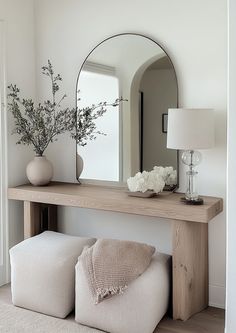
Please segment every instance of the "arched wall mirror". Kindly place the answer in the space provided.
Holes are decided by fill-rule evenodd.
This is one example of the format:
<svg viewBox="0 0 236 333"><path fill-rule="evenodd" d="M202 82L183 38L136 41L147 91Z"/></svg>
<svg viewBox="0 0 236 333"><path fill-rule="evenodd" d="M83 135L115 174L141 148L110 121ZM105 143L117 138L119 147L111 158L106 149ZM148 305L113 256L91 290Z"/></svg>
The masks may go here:
<svg viewBox="0 0 236 333"><path fill-rule="evenodd" d="M77 82L77 110L103 102L111 104L118 98L122 96L126 101L119 102L117 106L107 106L107 111L95 121L97 130L104 134L97 134L95 140L88 141L85 146L77 146L77 180L81 155L84 163L84 167L80 179L118 182L125 183L128 177L132 176L139 171L150 171L155 166L172 166L178 172L178 152L166 148L168 108L174 108L178 106L178 88L175 70L170 59L164 50L154 41L147 37L137 34L126 33L110 37L95 47L86 58L80 70Z"/></svg>

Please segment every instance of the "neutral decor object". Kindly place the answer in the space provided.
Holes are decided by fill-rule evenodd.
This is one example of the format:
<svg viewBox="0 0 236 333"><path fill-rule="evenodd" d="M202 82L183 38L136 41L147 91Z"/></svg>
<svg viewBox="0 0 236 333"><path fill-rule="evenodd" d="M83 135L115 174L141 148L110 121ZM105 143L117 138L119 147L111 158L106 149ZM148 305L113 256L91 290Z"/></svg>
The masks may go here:
<svg viewBox="0 0 236 333"><path fill-rule="evenodd" d="M157 194L152 190L148 190L144 192L139 191L135 191L133 192L129 190L126 192L128 196L132 197L147 198L152 198L156 196Z"/></svg>
<svg viewBox="0 0 236 333"><path fill-rule="evenodd" d="M163 178L159 173L154 170L150 171L152 172L143 171L142 173L140 172L136 173L136 175L127 179L127 183L129 191L134 192L139 192L144 193L151 190L152 191L156 194L160 193L163 189L165 185Z"/></svg>
<svg viewBox="0 0 236 333"><path fill-rule="evenodd" d="M71 132L75 131L76 117L76 109L74 108L63 107L62 104L66 96L65 94L58 98L59 82L62 81L60 74L55 75L51 62L48 60L47 66L42 66L42 74L49 78L52 95L50 100L48 99L36 106L34 102L31 98L20 98L20 90L17 86L12 84L8 86L9 91L8 98L9 99L8 106L9 111L11 111L15 121L15 126L13 133L18 134L20 137L16 144L31 145L37 157L27 166L27 176L30 182L34 185L45 185L49 183L52 177L52 165L43 155L49 144L57 140L57 136L66 132Z"/></svg>
<svg viewBox="0 0 236 333"><path fill-rule="evenodd" d="M80 184L80 176L83 170L84 164L83 160L79 153L77 151L76 156L76 163L77 175L77 179Z"/></svg>
<svg viewBox="0 0 236 333"><path fill-rule="evenodd" d="M94 303L97 304L113 296L121 294L128 288L130 283L143 273L147 268L155 251L154 247L149 245L131 241L108 239L99 239L92 247L85 249L79 259L84 271Z"/></svg>
<svg viewBox="0 0 236 333"><path fill-rule="evenodd" d="M199 198L196 185L196 179L198 172L194 169L201 161L201 153L196 149L209 149L213 147L215 139L214 134L214 113L212 109L169 109L168 116L167 148L184 150L182 157L182 162L188 166L189 170L186 172L187 176L187 187L184 201L189 204L203 204L203 199Z"/></svg>
<svg viewBox="0 0 236 333"><path fill-rule="evenodd" d="M28 163L26 170L27 177L32 185L38 186L47 185L51 180L53 176L53 167L50 161L44 156L35 156L33 160Z"/></svg>
<svg viewBox="0 0 236 333"><path fill-rule="evenodd" d="M112 333L152 333L158 323L167 311L170 293L170 257L164 254L156 253L153 257L149 266L144 273L129 284L129 286L122 295L117 295L102 302L94 306L94 301L90 291L86 275L80 262L76 265L76 294L75 317L76 321L82 324L97 328Z"/></svg>
<svg viewBox="0 0 236 333"><path fill-rule="evenodd" d="M208 296L209 292L208 277L208 222L223 211L223 200L219 198L204 196L204 200L205 204L200 206L183 205L180 201L182 193L170 193L162 194L157 198L146 200L142 198L134 198L127 196L123 188L102 186L83 184L79 186L73 183L69 183L53 182L49 187L34 187L31 185L23 185L8 189L8 198L12 200L23 201L24 205L24 237L26 238L34 236L40 232L40 227L42 223L48 225L49 230L53 227L57 231L57 209L61 206L75 207L109 211L133 214L143 216L149 216L159 218L164 218L163 223L167 222L172 224L172 232L173 246L172 261L173 283L172 281L173 295L172 303L173 309L173 318L185 320L195 313L199 312L208 306ZM43 213L46 207L49 212L46 216ZM191 289L189 284L191 280Z"/></svg>
<svg viewBox="0 0 236 333"><path fill-rule="evenodd" d="M45 232L22 242L10 249L12 300L14 305L60 318L64 318L74 309L74 283L75 275L74 268L78 258L84 247L93 245L96 239L70 236L50 231Z"/></svg>
<svg viewBox="0 0 236 333"><path fill-rule="evenodd" d="M174 167L168 167L156 166L149 172L145 171L136 173L137 174L133 177L128 178L127 183L130 193L127 193L131 196L146 197L151 197L162 192L165 186L174 187L177 183L177 171L172 168Z"/></svg>

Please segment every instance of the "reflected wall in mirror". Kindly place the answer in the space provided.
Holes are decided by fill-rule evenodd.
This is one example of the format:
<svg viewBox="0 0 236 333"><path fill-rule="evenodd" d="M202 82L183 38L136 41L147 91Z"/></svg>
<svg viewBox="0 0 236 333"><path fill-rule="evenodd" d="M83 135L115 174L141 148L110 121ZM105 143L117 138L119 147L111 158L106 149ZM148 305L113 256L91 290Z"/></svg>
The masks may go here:
<svg viewBox="0 0 236 333"><path fill-rule="evenodd" d="M174 108L178 106L178 90L175 70L172 63L164 50L155 42L149 38L141 35L128 33L110 37L93 49L84 62L80 70L77 83L77 100L78 118L80 109L102 102L112 103L121 96L128 100L119 103L116 107L108 106L104 115L96 120L96 129L103 134L97 134L95 140L88 141L84 147L77 146L77 161L80 154L84 162L84 168L79 179L84 179L125 183L128 177L132 176L139 171L150 171L155 166L171 166L178 171L178 152L165 147L167 135L163 130L162 117L168 112L168 108ZM77 164L77 180L78 178L78 162Z"/></svg>

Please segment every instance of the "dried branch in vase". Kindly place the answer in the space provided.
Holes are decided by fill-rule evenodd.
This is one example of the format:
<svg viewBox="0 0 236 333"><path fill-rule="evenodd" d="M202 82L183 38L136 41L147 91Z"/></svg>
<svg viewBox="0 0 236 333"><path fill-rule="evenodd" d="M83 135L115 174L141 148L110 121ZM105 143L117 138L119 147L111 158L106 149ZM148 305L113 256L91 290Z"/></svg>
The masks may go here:
<svg viewBox="0 0 236 333"><path fill-rule="evenodd" d="M57 140L58 136L64 133L69 132L72 138L76 140L78 145L85 146L88 140L95 140L98 135L106 135L96 128L96 119L103 116L106 111L108 106L118 106L120 102L125 100L122 98L116 99L114 103L109 104L104 102L77 110L76 108L62 107L62 104L67 96L65 94L58 98L58 93L60 89L59 82L63 80L60 74L55 75L51 62L48 60L47 66L42 66L42 74L46 76L50 79L52 96L51 100L47 100L35 106L34 102L31 98L25 99L20 98L20 90L17 86L12 84L8 86L9 91L8 98L9 98L8 107L14 118L15 122L15 129L12 131L20 136L16 144L31 145L37 156L42 156L49 144Z"/></svg>
<svg viewBox="0 0 236 333"><path fill-rule="evenodd" d="M99 131L96 126L96 120L104 115L107 111L107 107L111 106L114 107L119 106L120 102L127 101L127 99L123 99L121 96L121 98L117 98L114 102L110 104L106 102L102 102L96 105L93 104L91 107L87 107L80 109L78 109L77 114L77 123L76 130L75 134L72 134L72 136L80 146L85 146L87 143L87 141L94 140L96 139L97 135L106 135L106 133Z"/></svg>
<svg viewBox="0 0 236 333"><path fill-rule="evenodd" d="M20 90L16 85L11 84L8 88L10 92L8 95L9 99L8 108L12 112L15 122L15 127L12 133L17 133L20 137L16 144L32 145L37 156L42 156L49 144L57 140L57 136L68 131L73 130L74 126L76 112L75 108L64 107L60 106L66 97L65 93L60 99L57 99L57 94L59 90L59 82L63 80L60 75L54 75L53 67L50 61L48 59L48 65L42 67L42 74L48 77L51 81L52 99L44 101L36 106L32 99L23 99L19 98Z"/></svg>

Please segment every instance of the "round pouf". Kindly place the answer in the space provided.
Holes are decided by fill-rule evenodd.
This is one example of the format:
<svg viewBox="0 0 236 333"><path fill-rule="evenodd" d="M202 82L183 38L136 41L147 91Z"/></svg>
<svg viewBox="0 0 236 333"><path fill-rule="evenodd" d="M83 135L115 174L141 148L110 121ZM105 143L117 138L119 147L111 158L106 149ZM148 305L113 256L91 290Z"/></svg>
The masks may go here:
<svg viewBox="0 0 236 333"><path fill-rule="evenodd" d="M53 176L53 167L50 161L44 156L35 156L33 160L29 162L28 166L27 164L26 172L28 179L32 185L38 186L47 185L51 180Z"/></svg>

